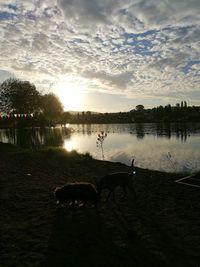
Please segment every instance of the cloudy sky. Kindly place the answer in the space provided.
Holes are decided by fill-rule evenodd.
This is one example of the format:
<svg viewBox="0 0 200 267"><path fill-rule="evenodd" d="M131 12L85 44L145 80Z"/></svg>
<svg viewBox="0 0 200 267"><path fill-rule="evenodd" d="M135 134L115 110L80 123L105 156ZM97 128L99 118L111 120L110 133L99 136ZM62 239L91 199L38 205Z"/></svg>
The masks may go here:
<svg viewBox="0 0 200 267"><path fill-rule="evenodd" d="M64 105L66 110L92 110L105 112L118 111L127 111L133 108L138 104L142 104L146 107L177 103L184 99L191 105L200 105L200 0L96 0L10 0L4 1L0 0L0 82L9 77L14 77L24 80L28 80L35 84L38 90L52 91L59 95Z"/></svg>

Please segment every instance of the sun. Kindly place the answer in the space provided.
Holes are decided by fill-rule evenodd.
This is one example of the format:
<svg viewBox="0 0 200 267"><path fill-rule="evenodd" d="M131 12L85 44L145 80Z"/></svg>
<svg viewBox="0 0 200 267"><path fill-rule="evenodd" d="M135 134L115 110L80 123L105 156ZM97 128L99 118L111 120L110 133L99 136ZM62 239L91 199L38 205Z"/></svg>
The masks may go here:
<svg viewBox="0 0 200 267"><path fill-rule="evenodd" d="M82 88L78 84L70 82L62 82L64 83L59 83L56 87L56 93L60 99L64 107L64 110L69 111L79 111L82 107Z"/></svg>

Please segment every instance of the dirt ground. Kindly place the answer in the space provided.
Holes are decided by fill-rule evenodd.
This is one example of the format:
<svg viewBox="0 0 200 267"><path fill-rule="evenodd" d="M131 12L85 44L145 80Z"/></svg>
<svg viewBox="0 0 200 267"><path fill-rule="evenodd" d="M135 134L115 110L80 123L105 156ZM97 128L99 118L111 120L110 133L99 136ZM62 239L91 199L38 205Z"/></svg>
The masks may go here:
<svg viewBox="0 0 200 267"><path fill-rule="evenodd" d="M103 194L97 209L88 204L85 208L67 206L67 207L57 205L53 193L54 188L64 184L69 181L88 181L94 183L97 178L105 174L117 171L130 171L130 167L122 164L95 160L87 156L79 155L75 152L69 153L51 151L19 152L11 147L0 145L0 198L1 202L0 211L0 245L1 255L0 266L30 267L43 266L49 267L66 266L74 267L81 266L117 266L121 267L142 266L200 266L200 189L173 182L182 175L170 174L136 168L136 174L134 182L136 194L136 200L130 192L126 199L121 200L122 190L117 190L116 201L110 200L105 204L103 200L108 196L106 190Z"/></svg>

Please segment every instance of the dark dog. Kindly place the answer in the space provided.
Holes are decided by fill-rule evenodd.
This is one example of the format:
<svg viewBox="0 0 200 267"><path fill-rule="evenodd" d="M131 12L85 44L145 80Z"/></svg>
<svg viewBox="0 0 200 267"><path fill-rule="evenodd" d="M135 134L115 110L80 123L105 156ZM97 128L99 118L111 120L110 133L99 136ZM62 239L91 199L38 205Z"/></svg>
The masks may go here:
<svg viewBox="0 0 200 267"><path fill-rule="evenodd" d="M110 197L111 193L113 194L113 200L115 200L115 190L117 187L121 187L122 188L124 193L122 197L126 197L127 193L127 187L134 195L134 197L136 197L134 188L133 184L134 174L135 174L134 169L134 158L131 163L131 171L130 173L126 172L119 172L108 174L103 177L98 181L97 182L97 189L99 193L103 190L105 189L109 190L108 196L107 196L106 200L107 202Z"/></svg>
<svg viewBox="0 0 200 267"><path fill-rule="evenodd" d="M84 182L80 182L78 183L68 183L65 185L61 187L57 187L54 191L55 196L60 204L69 202L70 200L73 204L74 206L75 202L76 201L81 201L83 204L84 207L89 200L96 208L99 196L95 186L93 184Z"/></svg>

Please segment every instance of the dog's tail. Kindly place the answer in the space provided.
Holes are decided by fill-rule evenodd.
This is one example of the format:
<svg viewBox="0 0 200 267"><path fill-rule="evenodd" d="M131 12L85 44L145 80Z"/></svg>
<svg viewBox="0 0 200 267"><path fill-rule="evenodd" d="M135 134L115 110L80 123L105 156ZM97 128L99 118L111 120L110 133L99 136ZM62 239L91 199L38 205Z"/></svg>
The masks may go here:
<svg viewBox="0 0 200 267"><path fill-rule="evenodd" d="M134 175L135 174L134 165L134 158L131 163L131 174Z"/></svg>

